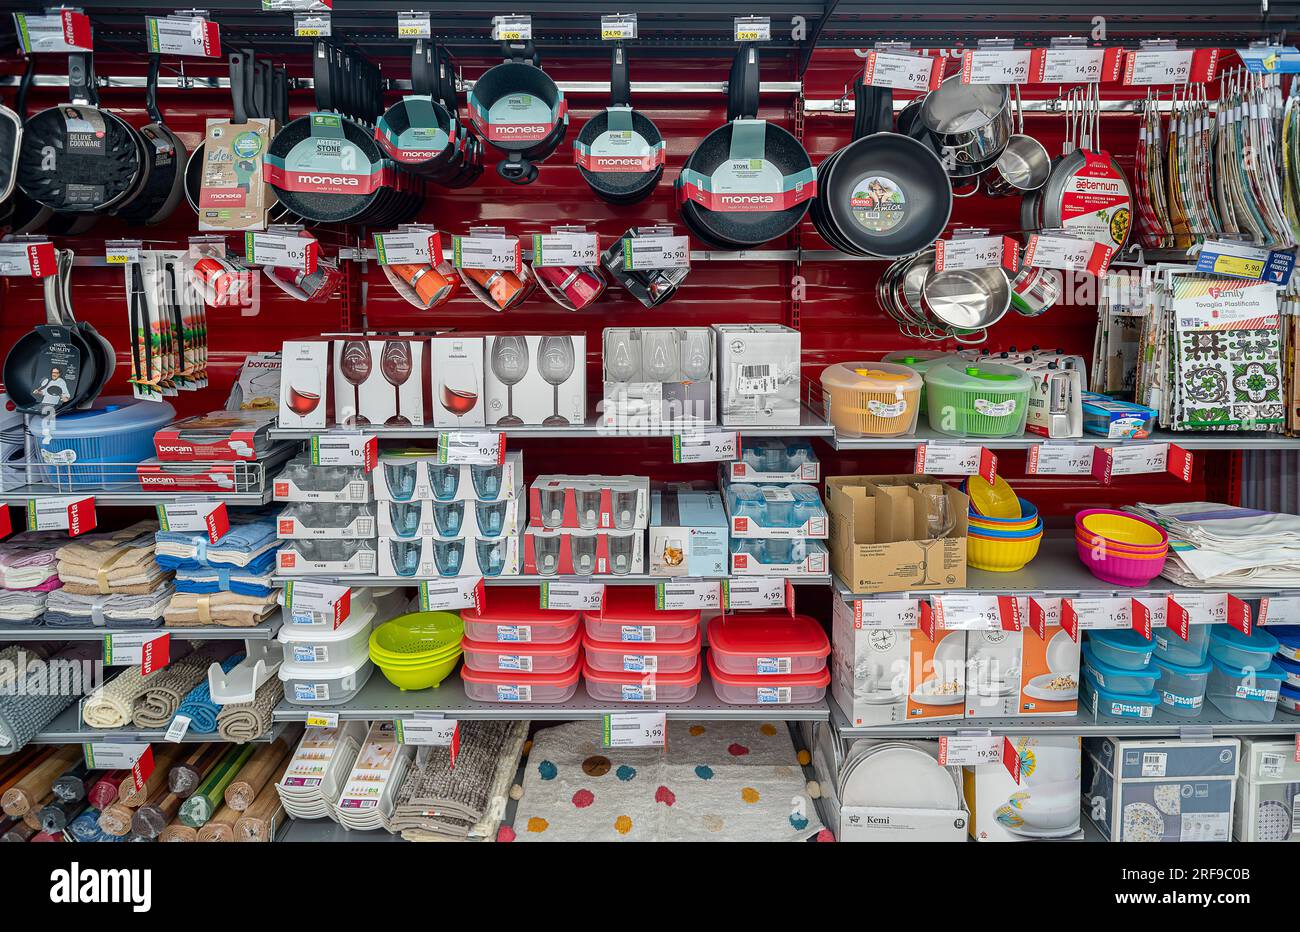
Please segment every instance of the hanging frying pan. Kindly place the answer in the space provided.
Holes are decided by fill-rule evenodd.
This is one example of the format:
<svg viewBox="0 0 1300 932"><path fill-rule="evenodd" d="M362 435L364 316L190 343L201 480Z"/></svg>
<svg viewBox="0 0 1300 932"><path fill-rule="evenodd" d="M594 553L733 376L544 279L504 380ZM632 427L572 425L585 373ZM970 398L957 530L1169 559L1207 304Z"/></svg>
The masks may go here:
<svg viewBox="0 0 1300 932"><path fill-rule="evenodd" d="M502 43L506 61L490 69L475 82L468 103L471 118L486 142L507 155L497 164L497 172L502 178L516 184L528 184L538 177L535 163L550 155L564 137L568 124L567 102L555 82L540 68L536 52L531 42L523 43Z"/></svg>
<svg viewBox="0 0 1300 932"><path fill-rule="evenodd" d="M160 55L150 55L150 61L146 89L146 110L152 121L138 131L145 143L150 169L145 188L137 199L127 207L114 212L126 222L153 225L164 221L176 207L183 193L185 174L186 149L182 141L165 125L157 103L157 90L160 67Z"/></svg>
<svg viewBox="0 0 1300 932"><path fill-rule="evenodd" d="M245 94L246 76L246 62L243 53L236 52L229 55L228 59L232 104L231 113L231 122L235 124L245 124L250 116ZM185 198L195 213L199 213L199 204L206 161L206 141L201 141L190 155L185 167L184 176Z"/></svg>
<svg viewBox="0 0 1300 932"><path fill-rule="evenodd" d="M3 224L6 231L16 235L28 234L38 231L53 215L53 210L34 201L17 186L17 161L20 149L16 148L14 153L15 167L14 188L8 202L6 214L3 219ZM27 65L22 76L15 102L15 111L20 120L25 124L27 112L27 96L34 79L35 65L35 56L28 58Z"/></svg>
<svg viewBox="0 0 1300 932"><path fill-rule="evenodd" d="M456 189L466 187L474 183L481 177L485 162L485 149L481 139L470 131L467 121L459 119L459 97L456 86L455 71L449 53L444 49L438 49L438 71L437 76L441 102L450 114L457 116L459 159L459 167L445 180L440 181L445 187ZM452 165L457 164L454 157Z"/></svg>
<svg viewBox="0 0 1300 932"><path fill-rule="evenodd" d="M952 193L945 167L931 148L912 137L889 131L893 124L893 98L890 89L865 86L860 78L856 84L853 140L822 163L818 206L812 218L822 236L849 254L899 257L914 253L932 244L946 226L952 209Z"/></svg>
<svg viewBox="0 0 1300 932"><path fill-rule="evenodd" d="M625 50L621 41L614 45L611 75L611 99L609 108L596 114L584 124L574 145L575 161L583 178L597 195L611 203L630 204L641 201L651 193L662 176L666 153L666 146L657 128L651 120L631 107L628 69Z"/></svg>
<svg viewBox="0 0 1300 932"><path fill-rule="evenodd" d="M88 213L111 209L126 199L136 187L142 168L137 138L131 127L118 116L94 106L92 59L88 53L69 54L69 86L71 102L44 110L33 117L26 126L19 160L18 185L37 202L61 212Z"/></svg>
<svg viewBox="0 0 1300 932"><path fill-rule="evenodd" d="M14 111L0 103L0 202L8 200L14 190L17 169L18 151L22 141L23 125L21 117Z"/></svg>
<svg viewBox="0 0 1300 932"><path fill-rule="evenodd" d="M776 125L757 119L759 66L757 46L741 44L739 117L708 134L686 161L676 183L680 212L685 223L701 238L722 248L741 249L756 246L786 234L802 220L817 192L816 174L806 150L793 135Z"/></svg>
<svg viewBox="0 0 1300 932"><path fill-rule="evenodd" d="M47 288L57 278L53 295L47 294L47 302L52 302L58 309L60 322L80 333L87 345L88 356L79 393L72 402L73 407L80 408L86 407L96 399L115 370L116 364L115 348L90 323L77 321L72 308L70 283L76 257L72 250L58 250L57 263L57 276L46 277Z"/></svg>
<svg viewBox="0 0 1300 932"><path fill-rule="evenodd" d="M435 174L444 170L456 151L457 130L455 115L448 112L437 98L440 89L435 82L438 59L432 46L421 39L413 43L411 77L413 94L405 96L382 114L375 127L375 138L389 157L411 170L427 174Z"/></svg>
<svg viewBox="0 0 1300 932"><path fill-rule="evenodd" d="M1041 190L1039 209L1043 229L1062 229L1080 238L1118 249L1126 242L1131 226L1131 191L1128 180L1112 156L1101 148L1099 137L1099 103L1094 102L1088 89L1088 98L1084 105L1084 129L1080 130L1080 145L1061 159L1054 167L1045 186Z"/></svg>

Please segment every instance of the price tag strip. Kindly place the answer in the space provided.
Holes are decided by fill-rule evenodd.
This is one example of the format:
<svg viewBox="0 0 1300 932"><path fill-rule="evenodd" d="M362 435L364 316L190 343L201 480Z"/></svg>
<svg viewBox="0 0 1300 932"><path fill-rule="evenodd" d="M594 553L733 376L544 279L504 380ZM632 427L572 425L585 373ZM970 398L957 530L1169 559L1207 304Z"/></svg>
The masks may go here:
<svg viewBox="0 0 1300 932"><path fill-rule="evenodd" d="M609 748L650 747L666 747L667 737L666 714L662 712L647 712L645 713L617 713L604 715L602 722L602 747Z"/></svg>
<svg viewBox="0 0 1300 932"><path fill-rule="evenodd" d="M164 531L207 531L210 543L215 543L229 531L230 527L227 505L223 502L205 502L195 503L180 502L156 505L160 529Z"/></svg>
<svg viewBox="0 0 1300 932"><path fill-rule="evenodd" d="M340 720L340 716L338 712L326 712L317 711L308 713L305 724L310 727L337 728Z"/></svg>
<svg viewBox="0 0 1300 932"><path fill-rule="evenodd" d="M853 617L853 626L855 630L896 629L915 629L918 625L919 611L918 600L881 598L882 599L858 599L851 602L849 607Z"/></svg>
<svg viewBox="0 0 1300 932"><path fill-rule="evenodd" d="M25 54L56 52L91 51L93 47L91 24L88 15L79 10L64 9L45 15L37 15L18 13L13 14L20 45Z"/></svg>
<svg viewBox="0 0 1300 932"><path fill-rule="evenodd" d="M931 598L935 630L989 630L1018 631L1022 629L1022 608L1020 599L1013 596L991 596L936 594Z"/></svg>
<svg viewBox="0 0 1300 932"><path fill-rule="evenodd" d="M915 448L914 474L953 475L979 475L992 484L996 479L998 457L985 447L958 443L928 442Z"/></svg>
<svg viewBox="0 0 1300 932"><path fill-rule="evenodd" d="M1061 598L1062 627L1066 627L1066 619L1069 618L1069 627L1074 630L1086 629L1108 630L1127 629L1133 626L1132 598L1117 597L1115 598Z"/></svg>
<svg viewBox="0 0 1300 932"><path fill-rule="evenodd" d="M44 278L56 273L56 252L54 244L46 240L19 240L0 243L0 277L27 277Z"/></svg>
<svg viewBox="0 0 1300 932"><path fill-rule="evenodd" d="M350 616L350 587L294 580L287 582L284 589L283 604L286 611L290 614L292 623L306 624L311 623L316 615L333 616L336 629Z"/></svg>
<svg viewBox="0 0 1300 932"><path fill-rule="evenodd" d="M786 608L793 604L792 587L788 580L781 577L732 577L722 581L722 590L721 597L724 610Z"/></svg>
<svg viewBox="0 0 1300 932"><path fill-rule="evenodd" d="M453 265L458 268L511 270L517 275L522 272L522 255L519 241L516 237L471 235L472 236L454 236L453 241Z"/></svg>
<svg viewBox="0 0 1300 932"><path fill-rule="evenodd" d="M108 265L113 266L125 265L139 260L141 251L143 247L142 240L115 240L105 242L105 260Z"/></svg>
<svg viewBox="0 0 1300 932"><path fill-rule="evenodd" d="M674 463L719 462L729 462L740 458L740 437L737 431L694 431L676 434L672 438Z"/></svg>
<svg viewBox="0 0 1300 932"><path fill-rule="evenodd" d="M506 448L506 435L502 432L468 431L441 431L438 440L438 460L439 464L464 465L500 465L505 462Z"/></svg>
<svg viewBox="0 0 1300 932"><path fill-rule="evenodd" d="M989 735L960 735L940 736L938 761L942 767L977 766L996 763L1002 764L1018 785L1020 781L1020 761L1019 754L1009 737Z"/></svg>
<svg viewBox="0 0 1300 932"><path fill-rule="evenodd" d="M963 52L961 74L962 84L987 84L1002 85L1025 84L1029 81L1032 52L1028 49L969 49Z"/></svg>
<svg viewBox="0 0 1300 932"><path fill-rule="evenodd" d="M1270 625L1291 625L1300 624L1300 597L1261 597L1257 623L1261 626Z"/></svg>
<svg viewBox="0 0 1300 932"><path fill-rule="evenodd" d="M164 17L146 16L147 40L150 53L194 57L220 58L222 54L219 24L209 21L206 16L178 14Z"/></svg>
<svg viewBox="0 0 1300 932"><path fill-rule="evenodd" d="M1188 639L1191 624L1216 624L1228 622L1228 596L1223 593L1181 593L1168 595L1165 619L1165 627L1174 633L1184 641Z"/></svg>
<svg viewBox="0 0 1300 932"><path fill-rule="evenodd" d="M143 676L168 666L170 659L170 632L142 631L136 632L124 631L105 635L103 661L106 666L140 666Z"/></svg>
<svg viewBox="0 0 1300 932"><path fill-rule="evenodd" d="M1284 250L1271 250L1242 243L1213 240L1203 243L1196 259L1196 270L1204 273L1256 281L1264 281L1284 286L1288 284L1295 266L1296 258L1293 252Z"/></svg>
<svg viewBox="0 0 1300 932"><path fill-rule="evenodd" d="M1071 618L1068 624L1065 617L1067 613L1064 604L1065 600L1057 597L1033 596L1027 598L1028 626L1042 640L1047 640L1047 630L1058 625L1074 640L1078 642L1078 630L1077 621Z"/></svg>
<svg viewBox="0 0 1300 932"><path fill-rule="evenodd" d="M540 589L540 609L560 609L596 612L602 609L604 601L604 583L559 582L542 582Z"/></svg>
<svg viewBox="0 0 1300 932"><path fill-rule="evenodd" d="M451 577L430 581L421 581L419 588L419 603L421 611L441 611L466 608L481 610L485 600L485 586L482 576L478 577Z"/></svg>
<svg viewBox="0 0 1300 932"><path fill-rule="evenodd" d="M1103 484L1109 485L1114 476L1149 474L1166 472L1185 482L1191 482L1193 457L1190 452L1171 442L1123 444L1112 447L1097 447L1094 455L1092 473L1093 477Z"/></svg>
<svg viewBox="0 0 1300 932"><path fill-rule="evenodd" d="M59 497L28 499L27 504L27 530L66 530L70 536L75 537L95 529L97 520L94 497L63 496Z"/></svg>
<svg viewBox="0 0 1300 932"><path fill-rule="evenodd" d="M934 267L936 272L954 269L980 269L1001 267L1011 272L1017 272L1019 263L1019 247L1017 242L1009 236L973 236L935 241L936 252Z"/></svg>
<svg viewBox="0 0 1300 932"><path fill-rule="evenodd" d="M374 234L374 240L378 262L382 265L440 265L443 261L443 257L440 234L436 231L415 229Z"/></svg>
<svg viewBox="0 0 1300 932"><path fill-rule="evenodd" d="M1037 49L1032 52L1030 66L1030 79L1031 83L1073 85L1078 84L1112 82L1119 79L1123 62L1122 49L1114 48L1058 47L1054 48Z"/></svg>
<svg viewBox="0 0 1300 932"><path fill-rule="evenodd" d="M130 770L148 754L151 758L151 744L145 743L95 742L82 745L87 768L93 770ZM152 759L148 770L152 773Z"/></svg>
<svg viewBox="0 0 1300 932"><path fill-rule="evenodd" d="M1025 475L1091 475L1096 452L1093 447L1069 443L1054 444L1046 443L1028 447Z"/></svg>
<svg viewBox="0 0 1300 932"><path fill-rule="evenodd" d="M624 259L623 267L625 271L690 268L690 246L688 237L665 235L662 236L627 237L623 239Z"/></svg>
<svg viewBox="0 0 1300 932"><path fill-rule="evenodd" d="M868 51L863 78L865 85L917 91L937 90L942 82L942 69L937 66L939 59L931 56L881 50Z"/></svg>
<svg viewBox="0 0 1300 932"><path fill-rule="evenodd" d="M1201 83L1212 81L1217 70L1219 48L1196 49L1145 48L1127 51L1124 61L1122 83L1129 86L1179 85L1190 82Z"/></svg>
<svg viewBox="0 0 1300 932"><path fill-rule="evenodd" d="M572 267L595 266L599 264L600 248L599 237L596 233L576 232L558 232L560 233L535 234L533 238L533 265L541 267Z"/></svg>
<svg viewBox="0 0 1300 932"><path fill-rule="evenodd" d="M1132 625L1133 630L1149 640L1152 636L1153 629L1166 626L1167 598L1163 597L1135 597L1131 599Z"/></svg>
<svg viewBox="0 0 1300 932"><path fill-rule="evenodd" d="M311 438L310 455L311 465L337 465L361 467L367 472L373 471L377 463L377 439L374 435L351 434L316 434Z"/></svg>
<svg viewBox="0 0 1300 932"><path fill-rule="evenodd" d="M245 247L246 259L249 264L279 268L288 268L311 274L316 271L319 255L319 244L315 238L282 231L250 231L245 234Z"/></svg>
<svg viewBox="0 0 1300 932"><path fill-rule="evenodd" d="M1114 254L1114 248L1087 240L1056 234L1032 234L1029 239L1021 263L1027 267L1053 268L1065 271L1084 272L1100 277L1106 274Z"/></svg>

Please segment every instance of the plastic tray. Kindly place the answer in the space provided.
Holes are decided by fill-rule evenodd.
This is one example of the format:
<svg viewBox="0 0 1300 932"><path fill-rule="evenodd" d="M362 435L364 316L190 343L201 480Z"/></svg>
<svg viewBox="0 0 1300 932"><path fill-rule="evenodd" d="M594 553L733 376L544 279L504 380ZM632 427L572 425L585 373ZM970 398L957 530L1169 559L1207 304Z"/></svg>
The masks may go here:
<svg viewBox="0 0 1300 932"><path fill-rule="evenodd" d="M481 672L462 665L461 674L467 699L482 702L543 703L562 703L568 701L575 693L582 664L580 654L572 669L556 674L525 673L510 671Z"/></svg>
<svg viewBox="0 0 1300 932"><path fill-rule="evenodd" d="M608 673L628 673L635 674L654 673L675 674L688 672L698 664L701 639L697 630L695 635L689 642L672 644L654 643L633 644L614 642L602 642L583 637L583 649L588 669Z"/></svg>
<svg viewBox="0 0 1300 932"><path fill-rule="evenodd" d="M714 659L714 655L711 650L707 656L707 665L717 699L725 703L746 705L757 704L806 704L820 702L831 679L826 669L814 674L793 674L780 676L732 675L719 670Z"/></svg>
<svg viewBox="0 0 1300 932"><path fill-rule="evenodd" d="M520 587L495 587L489 591L483 610L465 609L461 613L466 639L477 642L513 643L517 642L562 644L572 639L577 632L581 616L577 611L540 609L540 590L536 587Z"/></svg>
<svg viewBox="0 0 1300 932"><path fill-rule="evenodd" d="M830 645L824 630L816 621L805 615L792 616L784 611L771 613L721 616L711 621L708 627L708 639L713 661L722 673L738 676L801 674L814 674L825 668Z"/></svg>
<svg viewBox="0 0 1300 932"><path fill-rule="evenodd" d="M575 665L582 642L581 635L576 631L568 641L560 643L539 642L528 644L493 642L462 641L461 647L464 653L464 665L472 670L489 674L503 671L546 674L564 674Z"/></svg>
<svg viewBox="0 0 1300 932"><path fill-rule="evenodd" d="M701 678L701 668L698 660L686 673L612 673L595 670L584 664L583 674L586 691L592 699L602 702L648 702L671 704L686 702L693 698Z"/></svg>

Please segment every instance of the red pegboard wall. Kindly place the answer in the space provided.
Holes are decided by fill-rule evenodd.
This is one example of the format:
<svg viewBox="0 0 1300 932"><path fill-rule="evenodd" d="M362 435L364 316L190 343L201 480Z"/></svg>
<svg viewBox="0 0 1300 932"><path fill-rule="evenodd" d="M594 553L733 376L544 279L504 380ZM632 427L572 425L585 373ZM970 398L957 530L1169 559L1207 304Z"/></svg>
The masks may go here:
<svg viewBox="0 0 1300 932"><path fill-rule="evenodd" d="M875 303L874 286L885 262L777 262L748 260L698 263L673 301L650 312L616 286L589 312L566 312L538 291L521 307L503 314L491 311L465 292L435 312L420 312L403 302L374 264L358 269L361 305L352 309L354 325L362 311L370 328L438 328L531 330L582 329L588 334L589 387L598 388L600 331L610 325L684 326L728 322L788 322L796 270L804 289L800 309L805 376L814 379L826 363L922 346L901 334ZM420 219L452 234L479 223L500 225L523 237L562 224L585 224L611 241L632 226L677 221L671 182L699 140L725 121L725 100L686 95L636 95L632 103L655 121L668 143L665 178L651 199L631 207L609 206L592 195L572 163L571 144L583 122L606 104L602 96L572 96L569 138L541 168L539 181L522 189L500 181L490 165L478 185L456 192L431 186ZM266 281L255 317L228 310L209 311L212 388L173 401L184 414L220 407L242 356L347 324L341 299L322 305L299 305ZM1160 476L1118 479L1111 488L1080 478L1023 478L1023 453L1003 452L1000 470L1047 515L1063 517L1084 506L1137 501L1230 500L1228 453L1198 453L1192 484ZM668 440L594 439L561 443L525 442L525 459L529 476L545 472L647 473L658 479L713 477L712 466L673 466ZM1061 306L1030 322L1012 314L991 330L989 345L997 349L1038 344L1090 356L1095 316L1093 305ZM77 268L72 295L78 317L91 322L119 346L119 373L126 373L126 311L121 270ZM108 216L87 235L58 241L82 255L103 255L104 240L131 236L174 249L196 232L193 214L184 202L164 226L133 229ZM159 99L168 124L192 147L201 137L204 118L229 113L227 90L162 89ZM28 281L4 278L0 287L0 347L6 348L43 316L40 288ZM642 58L631 48L632 81L725 81L728 59L654 61ZM862 64L853 51L818 51L804 79L808 99L838 98ZM1013 233L1018 227L1018 200L975 197L956 201L952 224ZM910 452L839 453L819 443L825 475L911 471ZM810 113L805 116L805 143L816 164L849 140L850 115ZM1138 124L1132 117L1105 117L1102 140L1131 175ZM608 80L607 58L549 61L542 43L543 66L557 81ZM138 126L146 123L142 88L103 88L100 103ZM1065 121L1058 115L1028 114L1028 130L1056 153L1060 147ZM790 94L765 94L760 116L794 130L795 97ZM143 61L106 54L96 58L100 75L143 74ZM317 230L326 256L346 242L369 242L369 230ZM29 100L29 114L63 101L63 91L37 87ZM764 66L764 81L792 81L789 64L773 60ZM312 91L295 91L291 99L294 116L313 109ZM799 232L804 249L827 248L808 221ZM464 76L479 76L493 60L461 60ZM225 74L224 64L185 64L189 74ZM39 64L39 74L54 74L64 59L52 55ZM405 62L383 61L385 74L406 76ZM288 62L290 75L310 75L305 58ZM18 74L23 62L0 59L0 73ZM1107 87L1106 95L1142 96L1142 90ZM1055 97L1057 89L1031 88L1026 98ZM772 249L792 246L794 237L769 244ZM230 247L243 251L238 237L231 237Z"/></svg>

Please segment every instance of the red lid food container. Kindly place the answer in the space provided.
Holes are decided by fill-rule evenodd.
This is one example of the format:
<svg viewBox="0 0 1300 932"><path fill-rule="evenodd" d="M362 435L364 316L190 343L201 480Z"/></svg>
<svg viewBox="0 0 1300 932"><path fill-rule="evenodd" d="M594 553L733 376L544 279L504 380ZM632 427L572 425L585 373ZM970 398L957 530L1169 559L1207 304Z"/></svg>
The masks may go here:
<svg viewBox="0 0 1300 932"><path fill-rule="evenodd" d="M656 588L647 586L606 587L604 607L600 612L583 612L583 619L587 638L600 642L647 642L671 644L687 643L698 635L700 612L696 610L663 610L656 607Z"/></svg>
<svg viewBox="0 0 1300 932"><path fill-rule="evenodd" d="M814 674L824 669L830 646L826 633L814 619L804 615L792 616L786 612L719 616L708 625L708 638L714 664L724 673L739 676L768 676L790 674Z"/></svg>
<svg viewBox="0 0 1300 932"><path fill-rule="evenodd" d="M462 641L465 666L473 670L487 673L502 672L516 672L550 674L566 673L575 665L582 642L581 632L576 631L567 642L480 642L466 639Z"/></svg>
<svg viewBox="0 0 1300 932"><path fill-rule="evenodd" d="M582 643L583 651L587 665L590 669L606 673L620 673L637 675L651 673L685 673L695 666L699 658L701 639L697 628L695 635L689 642L666 644L661 643L605 642L592 640L584 634Z"/></svg>
<svg viewBox="0 0 1300 932"><path fill-rule="evenodd" d="M710 650L707 654L707 665L717 699L725 703L743 705L767 705L806 704L820 702L830 681L829 671L824 668L818 673L804 674L735 676L719 670L715 660L715 652Z"/></svg>
<svg viewBox="0 0 1300 932"><path fill-rule="evenodd" d="M583 674L586 691L591 698L600 702L636 702L679 703L686 702L693 698L701 678L701 667L698 661L685 673L665 673L649 674L604 672L593 669L584 663Z"/></svg>
<svg viewBox="0 0 1300 932"><path fill-rule="evenodd" d="M540 608L540 588L533 586L492 587L488 592L481 610L465 609L460 612L465 629L465 638L477 642L517 642L564 643L573 638L578 630L580 615L577 611L545 609Z"/></svg>
<svg viewBox="0 0 1300 932"><path fill-rule="evenodd" d="M580 653L571 669L559 673L551 674L504 671L485 672L473 670L462 664L461 674L467 699L482 702L546 703L560 703L568 701L574 694L582 665Z"/></svg>

